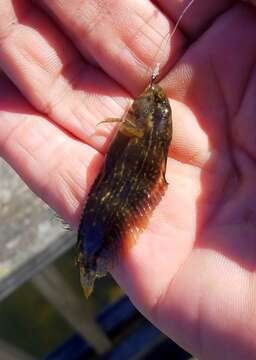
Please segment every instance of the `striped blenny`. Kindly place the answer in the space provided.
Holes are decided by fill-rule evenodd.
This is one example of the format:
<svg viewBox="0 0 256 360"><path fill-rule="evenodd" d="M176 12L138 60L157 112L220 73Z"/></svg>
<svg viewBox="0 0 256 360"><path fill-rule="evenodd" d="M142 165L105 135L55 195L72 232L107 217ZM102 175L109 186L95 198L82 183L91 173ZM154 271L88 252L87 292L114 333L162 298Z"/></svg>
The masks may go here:
<svg viewBox="0 0 256 360"><path fill-rule="evenodd" d="M80 267L81 283L87 298L93 290L95 278L105 276L123 257L136 238L138 233L146 226L148 217L160 200L166 190L167 184L165 177L166 166L168 151L172 136L172 119L169 101L163 89L152 80L150 84L138 98L134 100L130 108L120 123L119 128L112 141L101 169L92 187L89 192L79 226L77 246L78 250L77 261Z"/></svg>

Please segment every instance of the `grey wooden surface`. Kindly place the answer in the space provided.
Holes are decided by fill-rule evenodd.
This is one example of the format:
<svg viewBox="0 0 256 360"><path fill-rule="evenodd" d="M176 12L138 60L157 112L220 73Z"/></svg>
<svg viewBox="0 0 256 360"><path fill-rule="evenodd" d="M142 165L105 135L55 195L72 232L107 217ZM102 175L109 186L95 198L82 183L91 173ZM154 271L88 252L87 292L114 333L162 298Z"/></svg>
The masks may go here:
<svg viewBox="0 0 256 360"><path fill-rule="evenodd" d="M95 322L93 314L86 308L86 300L82 301L74 292L54 265L50 265L41 273L33 277L32 281L40 293L44 296L47 301L53 305L60 314L71 326L76 332L80 334L95 351L98 354L102 354L110 350L112 345L110 340L97 323Z"/></svg>
<svg viewBox="0 0 256 360"><path fill-rule="evenodd" d="M16 346L11 345L0 339L0 359L3 360L35 360L35 358L30 355L26 353L22 350L15 347Z"/></svg>
<svg viewBox="0 0 256 360"><path fill-rule="evenodd" d="M64 229L63 225L55 218L53 212L38 198L31 192L17 175L4 161L0 159L0 301L23 283L31 278L38 290L55 308L60 314L74 329L84 337L97 353L101 354L109 350L112 344L94 320L93 315L86 312L86 303L79 300L54 266L49 266L55 259L75 244L75 234ZM12 345L6 343L5 355L12 359L14 354ZM0 351L0 360L2 355Z"/></svg>
<svg viewBox="0 0 256 360"><path fill-rule="evenodd" d="M63 225L55 219L53 214L45 204L31 192L23 182L11 168L0 158L0 300L8 295L20 285L46 266L72 246L75 242L75 237L73 233L64 229Z"/></svg>

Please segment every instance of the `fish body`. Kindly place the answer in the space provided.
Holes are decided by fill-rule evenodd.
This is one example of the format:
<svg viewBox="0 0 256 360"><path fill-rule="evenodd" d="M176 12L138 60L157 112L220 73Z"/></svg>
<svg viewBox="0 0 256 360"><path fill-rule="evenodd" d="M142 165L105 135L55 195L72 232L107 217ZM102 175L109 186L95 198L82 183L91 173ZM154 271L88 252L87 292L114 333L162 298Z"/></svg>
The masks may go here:
<svg viewBox="0 0 256 360"><path fill-rule="evenodd" d="M133 103L124 118L110 146L101 169L88 195L79 226L77 247L78 251L77 261L80 267L81 282L86 296L89 296L93 288L96 277L102 277L114 267L134 241L138 232L145 227L149 215L160 200L166 189L167 185L165 178L166 164L168 151L172 136L172 127L171 108L167 97L163 89L158 85L152 82Z"/></svg>

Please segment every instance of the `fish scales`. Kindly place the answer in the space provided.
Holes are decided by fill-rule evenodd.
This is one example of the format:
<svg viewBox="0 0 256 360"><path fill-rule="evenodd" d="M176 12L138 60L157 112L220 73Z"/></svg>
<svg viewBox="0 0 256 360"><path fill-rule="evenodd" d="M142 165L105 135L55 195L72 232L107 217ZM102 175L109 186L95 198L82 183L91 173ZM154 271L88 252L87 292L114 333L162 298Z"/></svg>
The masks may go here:
<svg viewBox="0 0 256 360"><path fill-rule="evenodd" d="M81 281L86 295L89 296L93 288L96 277L102 277L114 267L134 242L139 231L145 227L148 217L160 200L166 189L167 185L165 178L166 164L168 151L172 136L172 127L171 110L169 101L163 89L158 85L152 82L134 102L122 122L110 146L101 169L88 195L79 226L77 247L78 251L77 262L80 267Z"/></svg>

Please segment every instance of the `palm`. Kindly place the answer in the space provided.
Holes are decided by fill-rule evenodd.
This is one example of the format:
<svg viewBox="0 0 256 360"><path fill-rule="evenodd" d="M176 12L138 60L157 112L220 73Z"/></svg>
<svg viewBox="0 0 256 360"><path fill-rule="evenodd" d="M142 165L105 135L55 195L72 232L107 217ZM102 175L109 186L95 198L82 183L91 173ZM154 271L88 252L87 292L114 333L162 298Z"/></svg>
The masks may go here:
<svg viewBox="0 0 256 360"><path fill-rule="evenodd" d="M188 35L198 39L180 58L186 40L179 35L168 62L180 57L175 69L163 78L163 85L173 99L174 137L167 169L167 178L170 184L166 195L154 213L147 228L122 264L114 271L114 275L141 311L165 332L193 353L207 359L226 358L249 359L256 347L254 336L256 321L254 313L253 295L256 284L254 278L255 248L254 244L256 217L256 210L253 198L256 177L255 158L255 125L252 120L255 109L255 72L253 68L256 56L255 46L256 20L252 9L239 5L223 14L202 37L197 35L217 13L205 10L197 27L191 16L183 25ZM138 39L131 45L116 54L114 45L106 46L110 29L97 38L100 29L90 28L85 32L77 17L75 30L70 28L71 20L68 0L60 8L52 1L44 1L51 5L51 10L63 18L63 27L72 33L76 44L88 62L97 60L109 76L83 62L69 40L56 29L54 23L37 8L30 17L25 15L32 5L19 5L18 20L30 29L37 27L37 34L25 48L34 60L30 63L25 56L15 63L15 52L10 49L16 33L7 34L4 18L0 26L4 35L0 52L0 63L33 106L29 105L8 81L2 76L0 87L5 90L0 97L0 148L2 154L34 190L72 224L77 224L83 199L95 176L102 161L108 129L103 127L95 130L95 125L105 117L121 115L128 96L111 76L131 93L136 93L145 85L148 78L143 61L153 64L155 58L148 59L142 50ZM144 5L145 31L150 30L145 20L152 19L152 5ZM161 33L167 25L166 18L161 14L158 26ZM109 20L103 8L102 24L107 25ZM80 34L86 34L89 51L85 47ZM33 51L33 41L39 42L37 57ZM127 31L125 24L119 30L121 34ZM162 62L166 61L167 55L162 53ZM151 54L156 54L153 41ZM143 37L142 29L138 26L138 33ZM161 5L172 8L162 0ZM126 78L124 70L130 73ZM24 52L24 42L20 40ZM131 57L136 54L136 61Z"/></svg>

